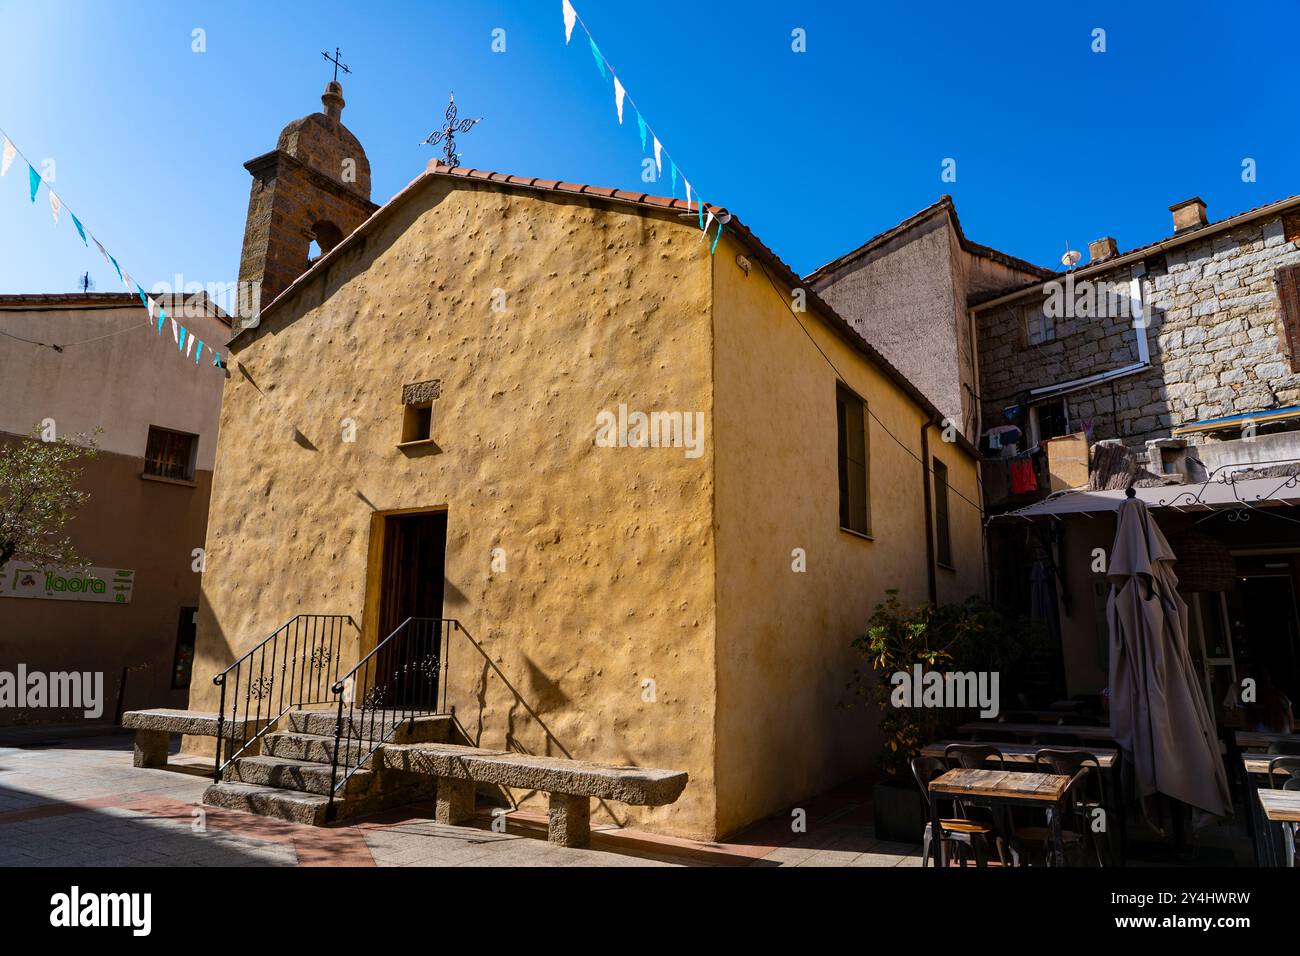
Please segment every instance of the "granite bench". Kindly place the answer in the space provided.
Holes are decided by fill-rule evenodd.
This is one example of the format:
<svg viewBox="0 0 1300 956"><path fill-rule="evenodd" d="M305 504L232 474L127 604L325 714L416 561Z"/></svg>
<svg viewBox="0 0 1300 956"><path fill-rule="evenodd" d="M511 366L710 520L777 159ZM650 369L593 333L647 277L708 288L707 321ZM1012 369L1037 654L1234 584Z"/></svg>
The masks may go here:
<svg viewBox="0 0 1300 956"><path fill-rule="evenodd" d="M217 737L219 721L217 714L176 709L156 709L126 712L123 716L122 727L135 731L134 767L163 767L167 765L170 737L174 734ZM223 732L225 739L243 742L245 731L251 738L261 726L266 726L267 720L241 722L227 722Z"/></svg>
<svg viewBox="0 0 1300 956"><path fill-rule="evenodd" d="M688 780L687 772L633 767L616 767L574 760L447 744L417 743L382 746L376 756L381 767L437 777L436 818L440 824L459 824L473 817L475 810L475 786L480 783L549 793L548 840L553 844L569 847L587 846L590 839L590 802L592 798L642 806L659 806L673 803L680 796Z"/></svg>

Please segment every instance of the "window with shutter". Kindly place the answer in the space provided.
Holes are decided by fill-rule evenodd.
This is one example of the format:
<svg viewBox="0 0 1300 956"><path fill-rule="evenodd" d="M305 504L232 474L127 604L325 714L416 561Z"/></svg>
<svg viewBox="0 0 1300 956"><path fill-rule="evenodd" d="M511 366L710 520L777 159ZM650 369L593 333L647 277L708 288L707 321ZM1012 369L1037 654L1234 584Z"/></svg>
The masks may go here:
<svg viewBox="0 0 1300 956"><path fill-rule="evenodd" d="M1287 352L1292 372L1300 371L1300 264L1279 268L1275 274L1275 282L1279 298L1279 324L1278 337Z"/></svg>
<svg viewBox="0 0 1300 956"><path fill-rule="evenodd" d="M868 491L868 452L865 402L861 398L840 384L837 388L837 426L840 518L841 528L863 535L870 535Z"/></svg>

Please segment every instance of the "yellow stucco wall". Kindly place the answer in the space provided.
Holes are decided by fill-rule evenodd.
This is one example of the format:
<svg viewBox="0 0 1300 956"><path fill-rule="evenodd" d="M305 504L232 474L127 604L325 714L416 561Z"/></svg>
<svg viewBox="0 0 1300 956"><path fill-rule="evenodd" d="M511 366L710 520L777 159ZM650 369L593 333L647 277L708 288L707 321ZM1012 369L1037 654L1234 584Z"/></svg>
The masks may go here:
<svg viewBox="0 0 1300 956"><path fill-rule="evenodd" d="M809 312L801 316L807 335L788 308L787 287L770 283L757 261L748 275L735 263L736 253L748 253L724 237L714 258L716 495L718 591L718 829L722 834L826 789L871 765L879 751L875 707L843 709L850 672L863 662L849 647L887 588L897 587L905 601L923 602L927 588L921 463L886 433L885 428L919 456L923 413L892 381ZM870 408L868 457L871 540L839 529L835 370ZM952 496L954 571L938 570L939 600L957 600L984 590L979 514ZM978 502L974 463L956 445L945 445L932 428L931 448L949 466L952 487ZM794 548L805 549L807 571L792 570Z"/></svg>
<svg viewBox="0 0 1300 956"><path fill-rule="evenodd" d="M296 612L349 613L364 624L372 513L445 506L449 514L445 615L457 618L505 676L505 681L462 639L453 639L449 699L472 742L550 755L687 770L692 781L674 808L611 807L619 822L697 837L714 834L714 563L712 543L712 422L702 457L688 459L680 449L594 447L596 413L626 402L632 409L712 411L709 259L697 233L673 216L594 205L583 197L546 196L437 178L418 186L373 233L271 311L251 341L235 350L216 467L192 709L216 709L210 675ZM402 385L437 378L443 382L432 429L442 454L408 455L399 449ZM491 572L493 548L504 549L507 571ZM356 443L340 440L346 417L356 421ZM506 312L490 308L497 288L505 294ZM655 701L643 700L645 679L655 681Z"/></svg>
<svg viewBox="0 0 1300 956"><path fill-rule="evenodd" d="M927 595L920 463L870 422L872 541L838 529L834 374L757 267L745 277L728 236L711 258L695 227L674 215L434 177L269 314L252 339L235 349L222 415L191 708L215 709L211 675L295 613L350 613L373 643L379 514L444 507L449 514L445 615L458 618L492 663L457 636L451 647L450 700L471 743L584 759L687 770L692 783L670 809L597 808L596 818L697 838L714 838L836 783L867 767L878 751L873 710L840 710L851 669L862 662L847 648L889 586L916 602ZM898 386L811 315L804 318L812 337L889 430L916 453L924 414ZM704 412L707 432L700 458L676 449L595 447L595 416L622 403L642 411ZM983 588L979 516L952 496L954 570L938 570L939 598L954 601ZM442 453L417 455L399 450L401 385L434 378L443 382L432 429ZM953 488L978 501L973 463L932 429L931 444L949 467ZM791 571L793 548L806 549L808 572ZM341 441L343 419L356 421L356 443ZM492 572L492 549L503 548L508 570ZM495 289L505 294L506 312L490 308ZM515 793L527 806L542 807L540 796Z"/></svg>

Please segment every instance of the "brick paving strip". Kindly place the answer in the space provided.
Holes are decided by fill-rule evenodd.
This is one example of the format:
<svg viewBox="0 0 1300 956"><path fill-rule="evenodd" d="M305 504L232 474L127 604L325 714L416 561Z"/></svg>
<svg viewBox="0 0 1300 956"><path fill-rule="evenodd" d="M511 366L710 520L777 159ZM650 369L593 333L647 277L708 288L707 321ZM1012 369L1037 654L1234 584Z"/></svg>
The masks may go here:
<svg viewBox="0 0 1300 956"><path fill-rule="evenodd" d="M293 846L299 866L374 866L375 862L362 833L355 830L313 827L161 797L145 792L138 792L84 800L50 803L24 809L0 812L0 827L9 824L70 814L107 809L119 809L156 819L191 824L196 809L203 809L205 826L256 841Z"/></svg>

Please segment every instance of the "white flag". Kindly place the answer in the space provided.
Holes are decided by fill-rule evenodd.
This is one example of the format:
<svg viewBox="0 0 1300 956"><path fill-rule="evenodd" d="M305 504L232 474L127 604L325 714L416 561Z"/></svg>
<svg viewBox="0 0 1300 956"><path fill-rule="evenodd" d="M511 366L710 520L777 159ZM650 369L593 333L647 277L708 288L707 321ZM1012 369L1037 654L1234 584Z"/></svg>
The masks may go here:
<svg viewBox="0 0 1300 956"><path fill-rule="evenodd" d="M3 154L0 160L0 176L6 174L17 152L14 146L6 136L3 145Z"/></svg>
<svg viewBox="0 0 1300 956"><path fill-rule="evenodd" d="M171 320L171 329L173 333L173 337L175 342L179 345L179 335L178 328L176 320L173 317Z"/></svg>
<svg viewBox="0 0 1300 956"><path fill-rule="evenodd" d="M92 236L92 238L95 243L98 250L105 261L107 263L111 265L110 257L106 250L99 241Z"/></svg>
<svg viewBox="0 0 1300 956"><path fill-rule="evenodd" d="M715 217L713 211L708 211L702 237L707 235L709 229Z"/></svg>
<svg viewBox="0 0 1300 956"><path fill-rule="evenodd" d="M60 201L56 194L51 190L48 191L50 206L51 206L54 222L57 226L61 207Z"/></svg>
<svg viewBox="0 0 1300 956"><path fill-rule="evenodd" d="M563 14L565 27L566 45L569 43L577 17L576 12L569 0L562 0Z"/></svg>
<svg viewBox="0 0 1300 956"><path fill-rule="evenodd" d="M662 161L661 156L662 148L659 140L655 136L654 138L653 145L656 165L658 173L662 175Z"/></svg>
<svg viewBox="0 0 1300 956"><path fill-rule="evenodd" d="M619 123L622 124L623 120L625 90L619 79L615 76L613 81L616 99L616 105Z"/></svg>
<svg viewBox="0 0 1300 956"><path fill-rule="evenodd" d="M683 181L685 186L686 203L689 211L691 203L691 198L692 194L690 182L683 177Z"/></svg>
<svg viewBox="0 0 1300 956"><path fill-rule="evenodd" d="M128 291L133 291L133 284L130 275L123 269L123 280L124 284Z"/></svg>
<svg viewBox="0 0 1300 956"><path fill-rule="evenodd" d="M187 337L185 347L185 356L188 358L195 341L194 337L192 334Z"/></svg>

